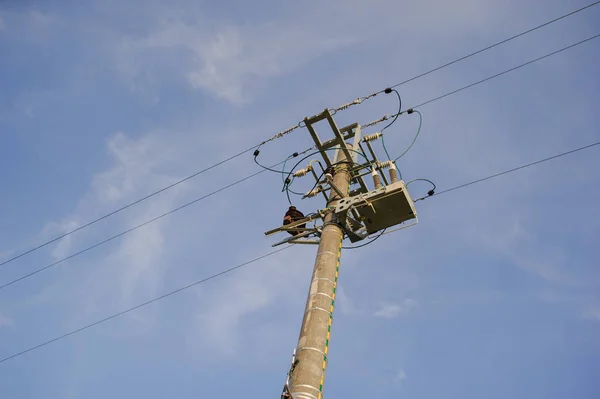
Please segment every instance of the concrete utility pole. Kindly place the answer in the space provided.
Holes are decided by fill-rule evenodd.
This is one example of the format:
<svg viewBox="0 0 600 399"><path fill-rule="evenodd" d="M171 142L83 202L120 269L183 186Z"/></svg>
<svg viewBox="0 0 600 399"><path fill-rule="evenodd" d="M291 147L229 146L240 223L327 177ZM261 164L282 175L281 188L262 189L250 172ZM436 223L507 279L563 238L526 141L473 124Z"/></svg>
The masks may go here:
<svg viewBox="0 0 600 399"><path fill-rule="evenodd" d="M322 395L326 369L338 279L340 262L344 233L341 227L337 222L335 214L330 213L325 216L308 296L296 352L297 365L290 379L290 393L294 399L320 399ZM340 191L347 194L349 189L350 176L347 163L339 163L333 176L333 185ZM328 206L335 206L341 197L336 190L331 190ZM346 160L345 154L340 150L337 162Z"/></svg>
<svg viewBox="0 0 600 399"><path fill-rule="evenodd" d="M323 194L327 200L327 206L304 217L300 211L296 219L284 221L284 225L266 232L267 236L280 232L287 232L292 236L272 245L293 244L319 244L297 347L294 353L281 397L283 399L322 399L328 356L343 240L347 238L354 243L391 227L417 218L416 209L403 181L398 179L398 174L392 160L379 161L370 143L382 136L381 132L362 137L362 127L355 123L339 129L336 124L328 108L321 113L304 119L305 126L313 139L325 166L319 161L311 160L306 168L290 171L284 185L284 190L288 190L293 180L290 176L297 178L311 174L316 178L315 186L302 197L309 198ZM327 122L334 136L323 142L317 133L316 126L320 122ZM374 189L370 189L363 176L372 175ZM390 183L383 171L390 168ZM322 174L316 173L315 164L321 166ZM332 161L327 151L336 151ZM308 226L313 221L314 227Z"/></svg>

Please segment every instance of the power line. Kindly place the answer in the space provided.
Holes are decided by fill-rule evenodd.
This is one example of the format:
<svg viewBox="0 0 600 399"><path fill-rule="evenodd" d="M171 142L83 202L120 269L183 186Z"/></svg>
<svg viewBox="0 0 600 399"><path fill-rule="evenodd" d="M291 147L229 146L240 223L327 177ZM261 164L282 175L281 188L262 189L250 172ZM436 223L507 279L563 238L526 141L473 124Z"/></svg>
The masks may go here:
<svg viewBox="0 0 600 399"><path fill-rule="evenodd" d="M437 196L469 186L504 175L523 169L558 158L578 152L596 146L600 145L600 141L588 145L552 156L533 162L523 165L498 173L463 184L447 189L443 190L432 195L420 198L414 201L420 201L429 198Z"/></svg>
<svg viewBox="0 0 600 399"><path fill-rule="evenodd" d="M245 150L212 165L184 178L175 182L137 200L104 215L85 224L32 248L8 259L4 261L0 262L0 267L40 249L45 247L70 235L118 213L140 203L165 191L206 172L249 152L258 146L254 146Z"/></svg>
<svg viewBox="0 0 600 399"><path fill-rule="evenodd" d="M279 133L264 141L214 164L158 190L124 206L106 214L83 225L54 238L15 256L4 261L0 262L0 267L31 253L45 247L70 235L118 213L142 202L152 197L206 172L249 152L256 149L269 142L278 139L300 127L300 122L299 124Z"/></svg>
<svg viewBox="0 0 600 399"><path fill-rule="evenodd" d="M4 358L0 359L0 363L7 361L55 342L120 316L163 299L187 289L231 272L287 249L292 246L288 246L281 249L273 251L231 268L175 290L163 295L97 321L34 346ZM424 197L417 200L421 200L459 189L487 180L538 164L587 149L595 146L600 145L600 141L576 149L565 152L549 157L499 173L441 191L429 197ZM257 173L263 172L263 170Z"/></svg>
<svg viewBox="0 0 600 399"><path fill-rule="evenodd" d="M430 74L476 55L503 44L525 35L546 26L578 13L599 4L599 0L588 5L561 16L537 26L505 39L479 50L466 55L447 63L434 68L430 70L403 81L392 86L389 88L395 88ZM385 91L384 89L374 94L379 94Z"/></svg>
<svg viewBox="0 0 600 399"><path fill-rule="evenodd" d="M150 194L102 216L74 229L54 238L1 262L0 267L47 246L68 236L144 201L178 185L253 150L260 147L267 142L272 141L290 133L301 126L302 121L297 125L279 133L269 139L262 142L234 155L158 190ZM476 55L529 33L587 9L600 3L600 1L595 2L554 19L489 46L442 65L392 86L394 88L415 80ZM350 106L356 104L360 104L362 100L350 103L338 108L338 110L346 109ZM364 99L372 97L383 92L383 90L362 98Z"/></svg>
<svg viewBox="0 0 600 399"><path fill-rule="evenodd" d="M592 40L600 37L600 33L580 41L532 60L526 62L488 77L462 87L434 98L391 115L386 115L376 120L362 125L363 128L374 126L388 120L401 114L408 113L409 110L421 107L429 104L444 98L458 93L462 91L473 87L524 67L562 52L585 43Z"/></svg>
<svg viewBox="0 0 600 399"><path fill-rule="evenodd" d="M73 258L125 235L178 211L227 189L232 187L258 175L266 171L263 169L218 189L171 210L160 215L117 234L77 252L38 269L2 285L0 285L0 290L53 267L65 261ZM284 162L281 162L275 166L279 165Z"/></svg>
<svg viewBox="0 0 600 399"><path fill-rule="evenodd" d="M172 291L168 293L142 303L119 312L107 317L51 339L29 348L16 353L7 357L0 359L0 363L10 360L35 350L83 331L138 309L193 287L242 268L243 267L273 255L291 247L286 245L286 247L273 251L250 260L208 277Z"/></svg>
<svg viewBox="0 0 600 399"><path fill-rule="evenodd" d="M67 260L71 259L125 235L176 212L234 186L252 178L270 169L271 168L266 168L238 180L195 199L153 218L108 238L70 255L13 280L7 283L0 285L0 290L37 274L60 264ZM313 148L309 148L299 153L295 153L286 159L270 167L272 168L276 167L284 163L291 158L304 154Z"/></svg>
<svg viewBox="0 0 600 399"><path fill-rule="evenodd" d="M441 99L485 82L508 73L514 71L523 67L544 59L580 45L597 38L600 37L600 33L593 36L578 42L542 56L519 65L504 71L458 89L432 99L422 103L411 108L418 108Z"/></svg>
<svg viewBox="0 0 600 399"><path fill-rule="evenodd" d="M104 244L144 226L191 205L199 201L240 183L270 169L266 168L256 173L249 175L244 178L212 192L206 195L174 209L125 231L95 244L69 256L52 263L0 286L0 290L20 281L32 276L57 265L63 262ZM524 63L471 84L437 97L415 106L411 108L421 107L467 89L523 67L584 43L596 38L600 37L600 33L596 35L560 49L553 52ZM395 115L385 116L376 121L367 124L364 126L373 126L399 114L393 114ZM299 154L303 154L312 149L310 147ZM273 168L284 163L284 161L270 167ZM407 110L399 112L401 114L407 112Z"/></svg>

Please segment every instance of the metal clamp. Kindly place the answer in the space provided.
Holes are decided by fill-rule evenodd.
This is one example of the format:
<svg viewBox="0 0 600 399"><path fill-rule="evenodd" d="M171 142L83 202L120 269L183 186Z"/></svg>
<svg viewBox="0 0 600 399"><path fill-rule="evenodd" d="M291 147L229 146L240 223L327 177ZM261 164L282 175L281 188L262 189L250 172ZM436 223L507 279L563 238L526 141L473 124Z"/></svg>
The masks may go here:
<svg viewBox="0 0 600 399"><path fill-rule="evenodd" d="M310 350L315 351L321 354L326 358L327 356L324 351L321 350L317 348L311 347L301 347L303 348L299 348L296 353L298 353L305 350Z"/></svg>
<svg viewBox="0 0 600 399"><path fill-rule="evenodd" d="M328 174L325 175L325 178L327 182L336 192L341 198L345 197L345 193L344 195L339 188L334 184L332 175L328 173Z"/></svg>

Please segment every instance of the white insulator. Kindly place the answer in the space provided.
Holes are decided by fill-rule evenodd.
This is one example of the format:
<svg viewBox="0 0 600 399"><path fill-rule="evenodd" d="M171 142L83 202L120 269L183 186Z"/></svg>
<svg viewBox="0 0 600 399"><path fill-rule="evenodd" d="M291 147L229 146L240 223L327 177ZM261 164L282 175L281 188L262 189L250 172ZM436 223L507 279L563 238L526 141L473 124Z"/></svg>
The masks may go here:
<svg viewBox="0 0 600 399"><path fill-rule="evenodd" d="M392 163L391 167L390 165L390 170L389 170L391 182L394 183L398 181L398 174L395 165Z"/></svg>
<svg viewBox="0 0 600 399"><path fill-rule="evenodd" d="M379 161L376 163L376 167L381 169L388 168L393 166L393 162L390 160L386 161Z"/></svg>
<svg viewBox="0 0 600 399"><path fill-rule="evenodd" d="M363 141L366 142L372 141L377 139L381 137L382 135L381 131L376 133L364 136Z"/></svg>
<svg viewBox="0 0 600 399"><path fill-rule="evenodd" d="M301 169L297 171L292 175L295 177L300 177L304 176L312 170L312 165L309 165L309 166L303 169Z"/></svg>
<svg viewBox="0 0 600 399"><path fill-rule="evenodd" d="M362 103L362 99L361 98L357 98L357 99L351 102L344 104L341 106L335 109L335 111L340 111L345 110L354 105L360 104Z"/></svg>
<svg viewBox="0 0 600 399"><path fill-rule="evenodd" d="M305 196L306 198L310 198L315 196L319 194L322 190L320 188L316 188L306 193Z"/></svg>
<svg viewBox="0 0 600 399"><path fill-rule="evenodd" d="M376 170L377 169L373 169L371 174L373 179L375 188L377 189L382 187L381 177Z"/></svg>

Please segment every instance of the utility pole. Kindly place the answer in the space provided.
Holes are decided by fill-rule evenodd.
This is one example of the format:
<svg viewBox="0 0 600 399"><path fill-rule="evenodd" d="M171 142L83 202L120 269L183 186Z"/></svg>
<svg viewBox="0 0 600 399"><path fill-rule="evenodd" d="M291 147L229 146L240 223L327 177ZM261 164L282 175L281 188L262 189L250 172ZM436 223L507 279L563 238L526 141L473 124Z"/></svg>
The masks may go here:
<svg viewBox="0 0 600 399"><path fill-rule="evenodd" d="M298 363L290 380L289 390L294 399L321 399L325 377L339 272L340 262L344 232L336 220L336 214L330 213L325 216L316 258L296 352ZM344 154L340 150L337 161L338 167L333 176L333 185L339 190L331 190L327 207L333 206L342 198L337 191L347 194L349 190L350 176L348 169L348 164Z"/></svg>
<svg viewBox="0 0 600 399"><path fill-rule="evenodd" d="M347 237L352 243L366 239L370 235L413 219L414 223L403 227L408 227L417 223L417 217L415 207L403 181L399 179L393 160L379 161L370 142L381 137L382 132L361 137L361 126L355 123L339 129L336 125L331 112L327 109L321 113L303 120L315 143L316 153L320 155L326 167L318 160L311 160L305 169L290 171L284 183L284 190L288 190L293 179L312 173L316 181L314 188L305 194L303 198L315 197L321 194L326 198L327 206L305 216L294 208L294 220L284 220L284 225L264 233L270 235L280 232L289 232L292 236L272 245L291 244L317 244L318 248L297 346L294 352L281 399L322 399L328 357L343 241ZM315 129L315 124L325 120L333 132L333 138L322 142ZM362 177L372 175L374 189L370 189ZM320 176L315 171L314 163L321 166L322 172ZM389 182L383 170L387 168L391 169ZM336 151L332 162L329 156L328 151ZM314 221L313 228L307 225Z"/></svg>

